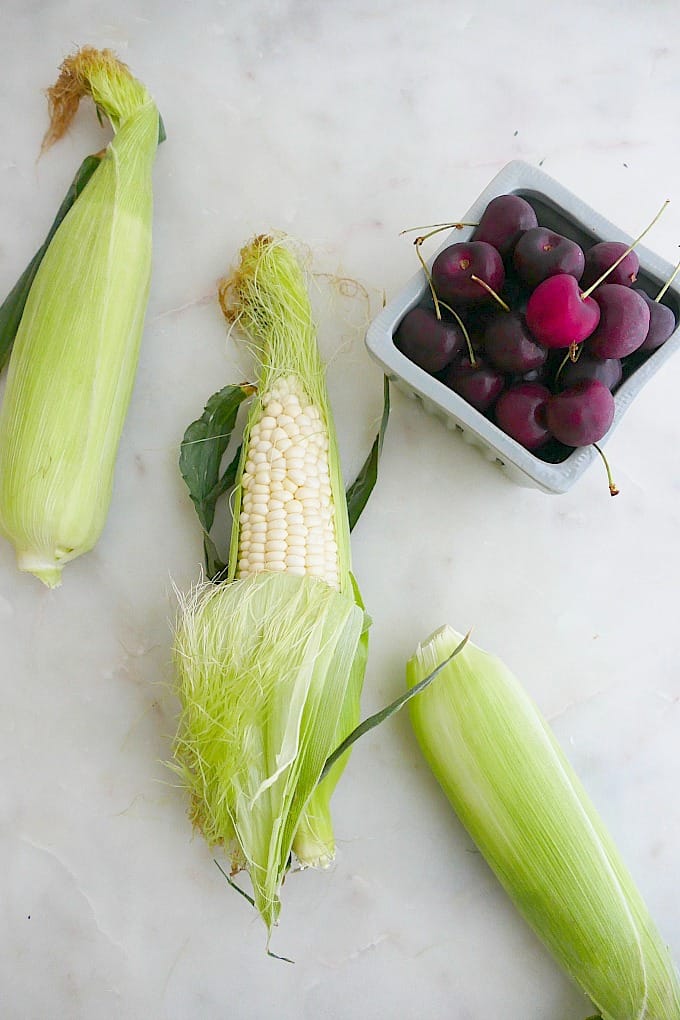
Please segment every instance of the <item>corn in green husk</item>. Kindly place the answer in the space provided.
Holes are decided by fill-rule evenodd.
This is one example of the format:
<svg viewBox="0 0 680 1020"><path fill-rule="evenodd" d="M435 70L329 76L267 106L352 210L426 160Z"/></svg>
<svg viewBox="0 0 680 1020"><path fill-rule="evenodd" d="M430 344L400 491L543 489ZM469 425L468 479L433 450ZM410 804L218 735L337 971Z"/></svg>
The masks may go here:
<svg viewBox="0 0 680 1020"><path fill-rule="evenodd" d="M588 995L605 1020L678 1020L680 1016L680 985L667 949L612 840L548 726L503 662L469 643L430 686L409 703L412 724L423 753L458 816L522 915L564 968ZM432 672L460 642L459 634L445 626L420 646L406 668L409 688Z"/></svg>
<svg viewBox="0 0 680 1020"><path fill-rule="evenodd" d="M348 757L344 754L320 783L325 760L357 723L367 648L367 619L351 572L348 515L334 429L303 270L284 238L258 237L242 250L240 266L221 290L224 311L246 336L259 363L258 392L248 414L233 504L233 524L227 581L199 585L183 602L176 637L178 688L182 709L175 751L176 765L191 795L190 817L211 845L221 844L231 851L233 873L246 869L251 877L255 903L270 932L280 910L279 890L293 854L303 866L325 866L335 854L329 801ZM305 405L294 423L290 408Z"/></svg>
<svg viewBox="0 0 680 1020"><path fill-rule="evenodd" d="M111 496L115 457L133 385L149 290L151 267L152 192L151 173L159 137L159 113L149 93L109 51L83 48L63 63L59 80L49 92L51 123L43 148L60 138L76 112L80 99L88 94L112 124L115 135L83 193L76 200L51 241L30 290L10 360L6 390L0 414L0 530L14 544L19 568L34 574L51 587L60 584L62 565L94 547L103 529Z"/></svg>

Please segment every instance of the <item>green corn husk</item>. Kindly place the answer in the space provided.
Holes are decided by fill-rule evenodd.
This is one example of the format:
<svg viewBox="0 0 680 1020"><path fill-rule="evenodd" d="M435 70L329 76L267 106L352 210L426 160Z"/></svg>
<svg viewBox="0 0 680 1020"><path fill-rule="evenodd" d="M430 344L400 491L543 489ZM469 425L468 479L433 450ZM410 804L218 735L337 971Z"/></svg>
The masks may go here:
<svg viewBox="0 0 680 1020"><path fill-rule="evenodd" d="M63 134L84 95L90 95L112 124L116 134L89 181L60 224L40 264L26 302L9 364L7 385L0 415L0 530L14 544L19 568L34 574L50 587L60 584L62 565L92 548L103 530L111 495L115 457L132 390L150 285L152 206L151 172L159 137L159 113L148 92L110 52L84 48L63 62L59 79L49 94L52 121L43 146L48 147Z"/></svg>
<svg viewBox="0 0 680 1020"><path fill-rule="evenodd" d="M227 581L199 585L182 604L177 627L175 649L181 713L175 749L176 766L191 797L190 816L210 845L222 845L232 853L232 874L244 869L250 874L256 905L270 932L280 913L279 889L294 855L303 866L326 866L335 852L329 801L348 758L346 753L319 783L325 760L359 721L359 703L367 652L367 619L351 572L348 514L332 418L303 270L283 238L259 237L242 250L240 266L221 293L225 311L247 336L259 363L258 391L261 396L281 377L300 379L324 422L329 440L329 464L339 562L338 589L317 578L265 571L235 579L241 508L240 484L250 428L262 415L260 395L253 400L246 425L233 505L233 524Z"/></svg>
<svg viewBox="0 0 680 1020"><path fill-rule="evenodd" d="M425 758L459 817L520 912L564 968L592 1000L604 1020L678 1020L680 1016L680 984L669 953L608 832L545 721L503 662L469 643L428 688L410 702L411 721ZM444 626L419 647L406 668L409 688L429 674L457 645L461 636Z"/></svg>

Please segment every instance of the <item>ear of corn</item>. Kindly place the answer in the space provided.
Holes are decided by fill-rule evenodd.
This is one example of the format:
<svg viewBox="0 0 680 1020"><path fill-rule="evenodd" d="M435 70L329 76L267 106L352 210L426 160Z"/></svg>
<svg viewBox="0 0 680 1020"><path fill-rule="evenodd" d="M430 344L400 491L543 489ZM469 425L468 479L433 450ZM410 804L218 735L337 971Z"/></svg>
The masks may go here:
<svg viewBox="0 0 680 1020"><path fill-rule="evenodd" d="M509 670L496 658L469 643L430 686L410 702L411 722L425 757L459 817L521 913L567 972L578 982L606 1020L679 1020L680 992L677 973L651 917L608 832L547 725ZM408 686L413 686L447 657L461 638L447 626L420 645L407 667Z"/></svg>
<svg viewBox="0 0 680 1020"><path fill-rule="evenodd" d="M177 629L176 658L182 710L175 752L178 768L191 794L191 817L210 843L230 847L234 871L249 870L255 902L269 930L279 917L279 889L294 853L302 866L323 866L333 858L334 846L329 800L347 759L346 755L319 784L325 760L357 723L367 646L366 617L351 572L347 510L331 412L302 267L282 238L258 237L242 250L239 268L220 289L224 313L246 336L259 362L258 390L246 422L234 500L228 577L225 583L200 586L184 604Z"/></svg>
<svg viewBox="0 0 680 1020"><path fill-rule="evenodd" d="M151 268L152 168L159 135L159 114L148 92L111 53L84 48L64 62L58 82L50 92L52 122L44 144L49 145L64 132L82 96L89 94L111 122L116 133L88 184L68 212L49 245L32 284L15 341L0 418L0 529L14 544L20 569L32 572L51 587L59 584L63 565L94 546L103 528L110 500L115 457L133 385L148 295Z"/></svg>

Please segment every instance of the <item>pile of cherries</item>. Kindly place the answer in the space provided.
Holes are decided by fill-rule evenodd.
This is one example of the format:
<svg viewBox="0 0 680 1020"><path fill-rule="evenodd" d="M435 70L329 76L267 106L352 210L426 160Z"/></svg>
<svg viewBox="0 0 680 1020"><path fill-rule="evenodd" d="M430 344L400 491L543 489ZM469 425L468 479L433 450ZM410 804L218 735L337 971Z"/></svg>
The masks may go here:
<svg viewBox="0 0 680 1020"><path fill-rule="evenodd" d="M665 287L655 300L634 286L640 265L636 253L621 242L600 242L584 251L574 240L539 225L534 208L519 195L503 195L490 201L470 241L451 244L434 261L429 279L431 293L402 318L393 340L405 356L459 394L525 448L552 462L563 460L575 448L599 442L611 426L615 407L612 392L635 367L669 338L676 328L674 311L660 300Z"/></svg>

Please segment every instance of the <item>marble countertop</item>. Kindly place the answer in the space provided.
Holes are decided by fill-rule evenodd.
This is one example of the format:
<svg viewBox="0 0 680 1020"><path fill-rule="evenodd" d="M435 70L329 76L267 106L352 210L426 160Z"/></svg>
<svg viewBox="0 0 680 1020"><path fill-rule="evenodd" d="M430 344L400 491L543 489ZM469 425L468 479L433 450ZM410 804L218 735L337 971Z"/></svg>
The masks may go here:
<svg viewBox="0 0 680 1020"><path fill-rule="evenodd" d="M382 408L382 377L362 345L367 319L415 272L414 251L400 229L458 217L503 164L516 157L542 167L631 235L641 231L667 196L673 202L646 243L673 263L680 243L680 139L673 120L680 70L672 44L680 29L678 5L667 2L469 4L290 0L212 0L103 4L5 1L0 46L0 291L6 292L39 244L79 161L108 137L84 106L67 138L36 162L47 115L43 91L75 43L112 47L154 93L168 130L155 169L155 269L138 377L119 455L114 495L105 532L95 551L68 566L62 588L52 592L17 571L9 543L0 542L0 906L0 1014L8 1018L280 1019L583 1020L590 1007L518 917L452 813L420 757L405 713L359 742L333 801L338 857L330 871L290 875L272 949L295 960L294 967L266 958L263 924L225 884L206 845L190 829L184 796L167 767L177 714L171 662L173 584L186 589L201 570L200 533L177 466L179 438L215 388L243 377L244 355L224 331L214 286L251 234L279 227L307 243L321 272L362 282L353 295L328 287L320 323L346 478L353 478L372 441ZM405 662L419 641L444 622L467 629L511 666L544 711L611 830L676 959L680 959L677 862L680 849L680 657L676 649L680 508L680 362L671 361L639 395L607 447L622 494L614 501L596 464L566 496L519 488L417 405L395 392L378 487L353 536L354 565L374 627L362 711L372 712L403 690Z"/></svg>

